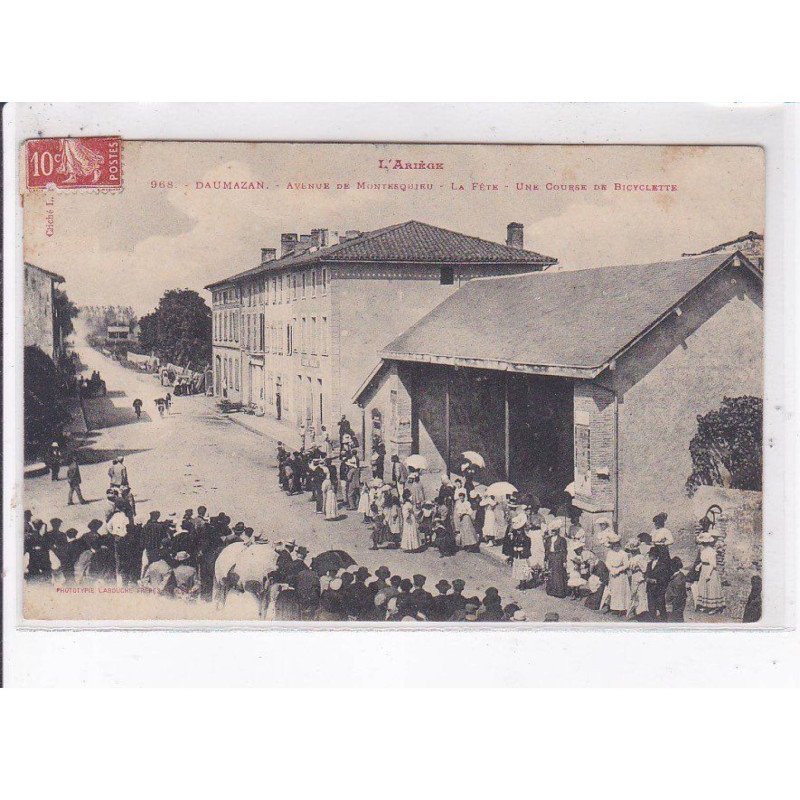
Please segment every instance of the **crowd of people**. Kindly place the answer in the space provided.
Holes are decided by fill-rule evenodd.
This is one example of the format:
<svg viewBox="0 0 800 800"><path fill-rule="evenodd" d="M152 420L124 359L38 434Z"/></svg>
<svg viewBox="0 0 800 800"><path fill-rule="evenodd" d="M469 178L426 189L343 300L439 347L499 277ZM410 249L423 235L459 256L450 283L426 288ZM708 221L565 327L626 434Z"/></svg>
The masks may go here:
<svg viewBox="0 0 800 800"><path fill-rule="evenodd" d="M608 516L594 521L591 547L605 551L600 557L587 546L587 534L567 492L554 513L529 494L493 490L475 482L480 466L465 460L458 476L443 476L437 494L429 500L418 469L393 455L386 475L380 446L367 476L359 459L359 442L343 417L336 446L325 433L321 441L292 452L278 442L278 483L289 496L308 492L317 512L330 522L341 518L340 505L357 512L368 527L371 549L396 549L415 554L434 547L442 558L486 548L500 548L518 592L542 586L547 595L583 603L588 608L630 620L682 623L689 600L697 612L719 615L725 608L713 520L707 514L698 525L696 559L688 565L669 551L674 542L664 511L653 517L653 528L623 543ZM144 524L136 522L136 506L123 456L112 461L103 519L92 519L83 531L64 528L58 517L46 523L25 512L26 578L76 585L99 582L138 586L159 593L212 601L216 558L231 542L260 543L264 540L242 521L233 525L225 512L210 517L205 506L186 510L182 519L153 510ZM480 596L466 596L464 580L440 581L428 592L426 575L401 576L382 567L372 575L366 567L351 563L317 570L307 548L293 541L276 545L276 568L268 576L269 615L277 619L487 621L523 620L525 616L517 604L504 603L495 587ZM754 581L744 621L760 618L760 581ZM75 493L81 503L79 466L73 458L68 469L71 504Z"/></svg>

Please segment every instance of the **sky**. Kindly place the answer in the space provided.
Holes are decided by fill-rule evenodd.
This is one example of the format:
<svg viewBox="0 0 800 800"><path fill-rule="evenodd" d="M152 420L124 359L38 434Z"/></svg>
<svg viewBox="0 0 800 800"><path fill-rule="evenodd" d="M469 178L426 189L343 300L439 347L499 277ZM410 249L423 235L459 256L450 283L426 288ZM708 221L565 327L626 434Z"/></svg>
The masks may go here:
<svg viewBox="0 0 800 800"><path fill-rule="evenodd" d="M557 258L561 269L654 262L677 258L754 231L764 232L765 182L763 150L753 147L339 144L124 141L123 146L123 190L118 192L42 190L24 192L24 260L64 275L67 294L79 305L130 304L139 315L150 312L166 289L189 287L210 298L203 285L260 263L260 247L280 247L281 232L307 233L313 228L367 231L413 219L502 243L509 221L524 224L525 248ZM371 184L433 184L433 190L357 189L359 180ZM676 191L614 191L614 183L675 185ZM264 182L261 189L214 189L213 181ZM394 162L442 164L442 169L393 169ZM289 184L327 184L329 188L289 188ZM546 187L587 185L587 192ZM517 183L539 186L537 190L517 190Z"/></svg>

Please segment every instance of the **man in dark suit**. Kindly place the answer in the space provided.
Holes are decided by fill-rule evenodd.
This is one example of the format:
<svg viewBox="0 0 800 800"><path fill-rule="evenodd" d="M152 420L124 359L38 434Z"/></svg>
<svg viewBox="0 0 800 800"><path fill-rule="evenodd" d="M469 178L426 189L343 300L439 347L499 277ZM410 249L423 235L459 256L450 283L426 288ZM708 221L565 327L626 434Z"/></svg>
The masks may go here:
<svg viewBox="0 0 800 800"><path fill-rule="evenodd" d="M652 621L667 622L668 618L665 597L667 587L673 574L671 560L665 556L664 551L659 547L650 547L648 564L645 572L646 588L649 616Z"/></svg>
<svg viewBox="0 0 800 800"><path fill-rule="evenodd" d="M319 604L321 591L320 580L316 572L304 565L295 572L289 584L295 589L300 610L300 620L311 620L315 618Z"/></svg>
<svg viewBox="0 0 800 800"><path fill-rule="evenodd" d="M391 481L397 490L399 495L402 496L402 492L405 486L406 481L408 477L408 469L399 459L399 455L392 455L391 460Z"/></svg>
<svg viewBox="0 0 800 800"><path fill-rule="evenodd" d="M439 594L433 597L428 608L428 620L436 622L440 622L449 620L453 612L453 606L450 595L447 594L452 585L446 580L442 579L436 584L436 588Z"/></svg>
<svg viewBox="0 0 800 800"><path fill-rule="evenodd" d="M413 578L414 589L411 593L412 598L417 611L427 615L431 603L433 599L432 594L423 588L426 582L426 576L417 573Z"/></svg>

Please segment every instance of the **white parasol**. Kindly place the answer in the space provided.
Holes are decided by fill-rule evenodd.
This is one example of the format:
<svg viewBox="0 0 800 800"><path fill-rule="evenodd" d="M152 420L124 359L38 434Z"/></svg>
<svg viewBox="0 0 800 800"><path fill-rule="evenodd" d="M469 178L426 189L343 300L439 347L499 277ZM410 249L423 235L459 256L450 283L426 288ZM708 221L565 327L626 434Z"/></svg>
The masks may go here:
<svg viewBox="0 0 800 800"><path fill-rule="evenodd" d="M485 461L483 457L478 453L474 451L466 451L462 453L462 457L470 462L476 466L481 468L485 468Z"/></svg>
<svg viewBox="0 0 800 800"><path fill-rule="evenodd" d="M405 459L406 466L412 468L419 470L428 469L428 462L424 457L418 454L412 454Z"/></svg>
<svg viewBox="0 0 800 800"><path fill-rule="evenodd" d="M516 493L519 490L512 484L505 481L502 481L491 484L486 491L487 495L494 495L495 497L506 496Z"/></svg>

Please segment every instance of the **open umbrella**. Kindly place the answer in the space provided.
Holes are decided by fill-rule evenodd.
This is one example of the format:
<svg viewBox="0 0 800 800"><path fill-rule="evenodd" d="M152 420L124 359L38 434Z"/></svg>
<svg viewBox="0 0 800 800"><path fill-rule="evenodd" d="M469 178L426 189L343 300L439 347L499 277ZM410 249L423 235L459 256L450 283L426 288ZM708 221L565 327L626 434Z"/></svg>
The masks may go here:
<svg viewBox="0 0 800 800"><path fill-rule="evenodd" d="M356 563L354 559L349 554L342 550L330 550L322 553L313 558L311 564L311 568L320 576L332 569L344 569Z"/></svg>
<svg viewBox="0 0 800 800"><path fill-rule="evenodd" d="M515 493L519 490L512 484L504 481L500 481L492 484L486 490L487 495L494 495L495 497L502 496L507 496Z"/></svg>
<svg viewBox="0 0 800 800"><path fill-rule="evenodd" d="M476 466L480 468L485 468L485 461L483 457L478 453L474 451L466 451L462 453L462 457L470 462Z"/></svg>
<svg viewBox="0 0 800 800"><path fill-rule="evenodd" d="M407 457L405 461L406 466L412 468L419 470L428 469L428 463L425 458L418 454L414 454Z"/></svg>

